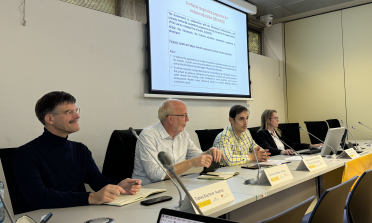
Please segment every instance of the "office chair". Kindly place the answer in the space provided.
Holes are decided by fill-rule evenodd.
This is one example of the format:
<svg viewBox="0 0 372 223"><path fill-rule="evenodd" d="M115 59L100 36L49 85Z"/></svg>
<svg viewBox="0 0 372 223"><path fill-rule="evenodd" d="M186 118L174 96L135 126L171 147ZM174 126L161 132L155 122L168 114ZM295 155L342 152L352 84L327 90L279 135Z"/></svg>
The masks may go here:
<svg viewBox="0 0 372 223"><path fill-rule="evenodd" d="M195 130L196 133L198 137L200 145L202 151L206 151L212 147L215 139L219 133L223 131L223 128L219 129L211 129L199 130Z"/></svg>
<svg viewBox="0 0 372 223"><path fill-rule="evenodd" d="M280 123L278 127L282 132L284 136L292 142L295 143L301 143L299 126L299 123Z"/></svg>
<svg viewBox="0 0 372 223"><path fill-rule="evenodd" d="M337 128L341 127L340 123L338 119L329 119L325 121L328 123L329 128Z"/></svg>
<svg viewBox="0 0 372 223"><path fill-rule="evenodd" d="M348 195L349 190L359 176L354 176L354 177L345 182L338 185L332 188L327 189L321 196L318 201L312 212L305 215L301 222L304 223L336 223L343 222L344 211L346 199Z"/></svg>
<svg viewBox="0 0 372 223"><path fill-rule="evenodd" d="M257 133L260 128L260 126L256 127L254 127L248 128L248 129L251 135L253 140L256 142L257 140Z"/></svg>
<svg viewBox="0 0 372 223"><path fill-rule="evenodd" d="M364 172L355 184L353 189L350 193L347 199L344 218L344 222L351 223L357 223L372 222L372 192L371 188L372 182L372 169Z"/></svg>
<svg viewBox="0 0 372 223"><path fill-rule="evenodd" d="M128 130L114 130L111 136L106 153L102 171L102 174L107 177L111 178L119 182L124 179L132 177L134 167L135 149L137 138ZM142 129L135 129L136 133L139 134L141 133Z"/></svg>
<svg viewBox="0 0 372 223"><path fill-rule="evenodd" d="M21 202L23 202L20 191L19 190L17 184L15 180L13 169L13 157L14 151L18 148L3 148L5 149L0 149L0 157L2 164L4 174L9 193L10 198L14 215L19 214L24 212L21 205Z"/></svg>
<svg viewBox="0 0 372 223"><path fill-rule="evenodd" d="M324 141L328 131L328 126L326 122L324 121L306 121L304 122L305 124L308 132L309 132L317 137L323 141ZM309 137L312 145L313 144L323 143L309 134Z"/></svg>
<svg viewBox="0 0 372 223"><path fill-rule="evenodd" d="M257 222L258 223L289 223L287 222L295 223L299 222L300 223L304 216L308 208L312 202L315 198L315 196L313 196L289 209L270 218Z"/></svg>

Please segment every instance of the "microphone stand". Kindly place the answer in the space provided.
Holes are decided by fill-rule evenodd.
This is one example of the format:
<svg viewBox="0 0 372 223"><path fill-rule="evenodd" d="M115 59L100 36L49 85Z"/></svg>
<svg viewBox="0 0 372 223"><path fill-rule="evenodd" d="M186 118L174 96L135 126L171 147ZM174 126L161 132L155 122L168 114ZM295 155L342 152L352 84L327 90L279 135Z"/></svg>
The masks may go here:
<svg viewBox="0 0 372 223"><path fill-rule="evenodd" d="M192 196L191 196L189 192L182 182L179 178L174 168L173 164L169 158L168 154L166 152L162 151L160 153L159 151L158 157L160 161L163 165L173 176L178 182L186 194L189 198L191 202L197 210L201 216L203 214L199 207L196 203ZM159 158L162 157L163 157L163 159Z"/></svg>
<svg viewBox="0 0 372 223"><path fill-rule="evenodd" d="M372 130L372 129L365 125L360 122L357 122L360 124L371 130Z"/></svg>
<svg viewBox="0 0 372 223"><path fill-rule="evenodd" d="M141 141L139 137L132 127L130 127L129 130L137 139L151 156L156 162L160 167L166 174L175 186L177 189L178 190L180 199L179 200L179 205L174 207L174 209L179 209L181 207L182 203L182 196L180 191L178 187L174 181L173 181L171 177L167 172L157 160L149 151L142 141Z"/></svg>
<svg viewBox="0 0 372 223"><path fill-rule="evenodd" d="M278 137L272 133L270 131L270 133L272 136L273 137L277 138L279 140L284 144L290 148L295 154L301 156L302 160L303 158L301 154L300 154L291 147L286 143L283 141Z"/></svg>
<svg viewBox="0 0 372 223"><path fill-rule="evenodd" d="M339 121L344 125L344 126L346 129L348 133L348 135L349 133L355 142L356 151L357 149L359 151L360 150L358 146L359 145L351 133L346 126L342 120Z"/></svg>
<svg viewBox="0 0 372 223"><path fill-rule="evenodd" d="M353 129L358 131L360 133L365 136L371 140L371 144L372 142L372 139L358 130L353 126L352 127ZM366 146L370 146L372 145L369 143L365 143L368 145Z"/></svg>
<svg viewBox="0 0 372 223"><path fill-rule="evenodd" d="M253 143L253 139L252 137L251 146L252 148L255 156L258 167L258 169L257 176L253 178L249 179L244 182L245 185L249 185L249 184L253 185L258 184L259 179L260 167L257 157Z"/></svg>
<svg viewBox="0 0 372 223"><path fill-rule="evenodd" d="M324 145L324 141L320 140L319 138L307 131L300 126L299 125L299 129L300 129L306 132L323 143ZM327 145L333 150L334 154L332 155L331 155L333 159L336 159L337 158L336 154L337 156L337 151L331 146L329 144L325 144Z"/></svg>
<svg viewBox="0 0 372 223"><path fill-rule="evenodd" d="M10 212L4 200L2 195L0 195L0 198L3 205L3 208L4 206L6 211L8 215L8 216L12 223L16 223L15 222L11 214L10 213Z"/></svg>

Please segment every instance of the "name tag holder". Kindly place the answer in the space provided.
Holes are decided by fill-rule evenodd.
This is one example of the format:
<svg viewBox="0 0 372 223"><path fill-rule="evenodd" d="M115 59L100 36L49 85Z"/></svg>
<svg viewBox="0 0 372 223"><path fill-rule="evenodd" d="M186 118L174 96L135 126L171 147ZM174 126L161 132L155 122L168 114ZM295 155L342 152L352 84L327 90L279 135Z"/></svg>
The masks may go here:
<svg viewBox="0 0 372 223"><path fill-rule="evenodd" d="M301 160L300 164L298 165L296 170L304 170L313 171L327 167L327 166L324 160L321 155L317 155L317 156L308 157Z"/></svg>
<svg viewBox="0 0 372 223"><path fill-rule="evenodd" d="M266 169L264 169L262 174L259 179L258 184L262 184L268 181L269 181L270 185L273 186L291 179L293 179L293 177L291 173L286 164L282 164L282 165L277 166Z"/></svg>
<svg viewBox="0 0 372 223"><path fill-rule="evenodd" d="M189 191L190 195L191 195L200 209L203 213L228 202L235 200L235 198L232 193L226 180L220 182L209 185ZM179 210L183 211L192 212L198 214L196 208L192 204L188 196L185 197Z"/></svg>
<svg viewBox="0 0 372 223"><path fill-rule="evenodd" d="M340 157L345 158L349 158L354 159L360 157L360 155L352 148L348 149L347 149L342 152L339 156Z"/></svg>

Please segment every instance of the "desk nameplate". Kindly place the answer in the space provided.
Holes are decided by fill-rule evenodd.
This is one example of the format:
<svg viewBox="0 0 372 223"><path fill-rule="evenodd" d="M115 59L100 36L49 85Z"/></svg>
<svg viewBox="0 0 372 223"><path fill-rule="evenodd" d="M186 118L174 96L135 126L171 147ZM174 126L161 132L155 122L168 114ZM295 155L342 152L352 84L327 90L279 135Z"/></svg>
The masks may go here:
<svg viewBox="0 0 372 223"><path fill-rule="evenodd" d="M296 170L304 170L313 171L327 167L327 166L321 155L317 155L317 156L308 157L301 160L299 165L298 166Z"/></svg>
<svg viewBox="0 0 372 223"><path fill-rule="evenodd" d="M277 166L266 169L264 169L262 174L258 182L258 184L261 184L266 182L269 181L270 185L273 186L280 183L284 182L288 180L293 179L293 177L291 173L286 164L282 164L282 165Z"/></svg>
<svg viewBox="0 0 372 223"><path fill-rule="evenodd" d="M339 157L345 158L349 158L354 159L360 157L360 155L352 148L348 149L347 149L342 152Z"/></svg>

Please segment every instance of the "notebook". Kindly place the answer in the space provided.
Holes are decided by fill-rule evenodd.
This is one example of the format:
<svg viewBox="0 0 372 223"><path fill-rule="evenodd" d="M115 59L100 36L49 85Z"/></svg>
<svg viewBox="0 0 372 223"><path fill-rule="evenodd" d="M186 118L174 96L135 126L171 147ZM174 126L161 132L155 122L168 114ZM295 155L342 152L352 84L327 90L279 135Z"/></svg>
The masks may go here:
<svg viewBox="0 0 372 223"><path fill-rule="evenodd" d="M161 193L166 191L166 189L155 189L141 188L141 190L134 195L120 195L115 198L114 201L107 203L104 204L116 206L121 206L138 201L143 200L147 197L153 194Z"/></svg>

